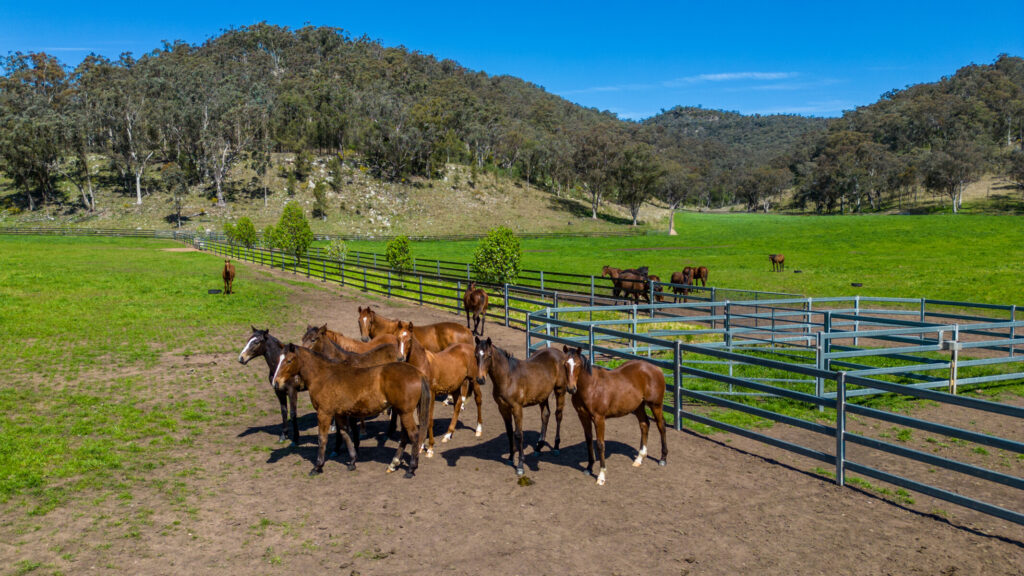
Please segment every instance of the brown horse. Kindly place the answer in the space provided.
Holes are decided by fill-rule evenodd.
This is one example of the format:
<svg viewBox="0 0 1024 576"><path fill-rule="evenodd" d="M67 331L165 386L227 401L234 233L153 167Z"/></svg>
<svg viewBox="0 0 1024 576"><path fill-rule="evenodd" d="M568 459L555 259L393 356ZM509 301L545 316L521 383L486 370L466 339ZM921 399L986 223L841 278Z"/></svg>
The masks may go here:
<svg viewBox="0 0 1024 576"><path fill-rule="evenodd" d="M472 343L474 336L469 329L453 322L442 322L433 324L415 327L413 331L415 336L424 348L433 352L438 352L455 343ZM358 324L362 340L366 343L380 334L396 334L404 324L400 321L383 317L367 306L366 308L359 307Z"/></svg>
<svg viewBox="0 0 1024 576"><path fill-rule="evenodd" d="M632 413L638 418L641 434L641 448L632 465L640 466L647 454L647 445L649 422L645 407L651 410L660 434L662 452L657 464L665 466L667 454L666 431L662 408L666 388L664 374L654 365L642 360L631 360L612 370L594 368L578 348L563 347L569 391L572 395L572 402L584 429L588 452L587 474L593 475L592 469L594 462L594 430L597 437L597 449L600 465L597 485L604 485L606 478L605 447L604 439L606 418L620 417Z"/></svg>
<svg viewBox="0 0 1024 576"><path fill-rule="evenodd" d="M693 285L695 286L699 280L702 286L706 286L706 282L708 278L708 268L704 266L693 267Z"/></svg>
<svg viewBox="0 0 1024 576"><path fill-rule="evenodd" d="M443 444L451 438L457 426L461 412L471 387L473 391L477 407L477 424L475 433L477 437L482 436L482 400L479 383L475 381L476 365L473 346L465 343L454 344L436 354L425 349L414 336L411 324L409 329L401 329L398 335L403 348L408 351L406 361L423 371L427 376L433 397L439 394L460 394L455 402L453 415L446 433L442 438ZM424 425L428 439L426 454L428 458L433 456L434 438L433 426L435 402L431 402L428 419Z"/></svg>
<svg viewBox="0 0 1024 576"><path fill-rule="evenodd" d="M545 443L546 431L550 415L549 399L553 391L556 397L556 429L553 453L558 455L560 443L560 429L566 393L566 373L562 368L565 358L563 352L555 348L544 348L534 353L528 360L520 361L507 352L493 345L490 338L482 341L477 337L475 351L478 383L482 384L486 375L490 375L493 384L492 393L504 421L509 445L509 463L513 464L518 449L518 461L515 465L517 475L524 475L523 407L535 405L540 405L542 422L540 438L535 447L535 451L539 452ZM516 427L513 432L513 418Z"/></svg>
<svg viewBox="0 0 1024 576"><path fill-rule="evenodd" d="M282 427L278 442L283 443L287 438L287 426L289 415L288 404L290 400L291 407L290 412L292 424L292 441L291 446L296 446L299 441L299 436L297 420L297 393L306 390L306 383L300 378L293 378L285 388L274 387L273 378L274 372L283 350L283 344L266 330L261 330L251 327L252 331L249 339L239 354L238 361L244 365L257 356L263 356L268 366L268 380L273 388L279 401L282 419Z"/></svg>
<svg viewBox="0 0 1024 576"><path fill-rule="evenodd" d="M612 298L618 298L621 292L621 290L618 279L622 271L621 269L612 267L605 265L602 269L602 277L607 276L612 280Z"/></svg>
<svg viewBox="0 0 1024 576"><path fill-rule="evenodd" d="M471 281L463 297L463 301L467 319L467 328L470 328L470 317L472 314L473 322L472 333L476 336L478 327L480 336L484 335L484 327L488 305L488 295L486 291L480 288L476 288L476 283Z"/></svg>
<svg viewBox="0 0 1024 576"><path fill-rule="evenodd" d="M683 286L689 284L685 271L681 272L673 272L670 281L673 284L672 291L674 295L674 302L679 303L679 296L683 295L683 301L686 302L686 295L690 291Z"/></svg>
<svg viewBox="0 0 1024 576"><path fill-rule="evenodd" d="M349 470L354 470L358 449L358 434L355 429L355 419L375 417L389 405L398 413L403 429L398 451L386 471L392 472L399 466L407 444L419 445L420 437L415 418L417 410L420 421L425 423L431 399L429 384L422 372L410 364L398 362L369 367L356 367L328 360L302 347L289 344L281 356L273 378L275 389L286 384L292 376L299 375L308 384L311 401L317 413L319 448L316 463L310 475L322 473L331 422L338 422L336 446L344 437L350 456ZM412 478L418 466L418 450L413 448L405 478ZM346 421L349 429L347 434L340 423Z"/></svg>
<svg viewBox="0 0 1024 576"><path fill-rule="evenodd" d="M616 281L623 296L632 299L637 305L641 299L647 299L649 295L647 292L648 286L648 276L639 274L632 271L622 271Z"/></svg>
<svg viewBox="0 0 1024 576"><path fill-rule="evenodd" d="M227 295L232 293L233 280L235 276L235 268L230 259L226 259L224 267L222 271L222 276L224 283L224 294Z"/></svg>
<svg viewBox="0 0 1024 576"><path fill-rule="evenodd" d="M784 270L784 264L785 258L783 254L770 254L769 259L772 266L772 272L776 271L780 272Z"/></svg>
<svg viewBox="0 0 1024 576"><path fill-rule="evenodd" d="M400 350L397 336L390 334L381 334L367 342L365 342L344 336L342 333L328 329L325 324L319 327L307 325L307 329L302 338L302 346L311 347L320 339L329 340L339 348L347 352L358 354L364 354L375 351L380 355L387 354L377 349L388 345L394 352L394 358L386 361L404 361L404 353Z"/></svg>
<svg viewBox="0 0 1024 576"><path fill-rule="evenodd" d="M657 302L664 302L664 297L663 293L659 287L655 286L654 296ZM659 276L652 274L648 276L649 284L657 284L661 282L661 280ZM649 285L645 290L648 300L650 299Z"/></svg>
<svg viewBox="0 0 1024 576"><path fill-rule="evenodd" d="M317 353L330 359L349 363L354 366L371 366L393 362L405 361L397 342L397 338L392 342L380 343L374 347L364 352L355 352L347 350L331 338L330 334L338 334L328 330L324 324L320 327L308 326L306 332L302 338L302 345ZM360 346L364 344L359 342Z"/></svg>

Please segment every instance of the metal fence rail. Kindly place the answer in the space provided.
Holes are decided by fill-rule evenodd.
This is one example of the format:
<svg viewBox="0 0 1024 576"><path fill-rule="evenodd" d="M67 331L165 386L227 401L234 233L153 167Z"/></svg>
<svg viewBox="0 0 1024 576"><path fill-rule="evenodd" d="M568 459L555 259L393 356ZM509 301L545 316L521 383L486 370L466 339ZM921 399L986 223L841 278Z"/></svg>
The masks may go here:
<svg viewBox="0 0 1024 576"><path fill-rule="evenodd" d="M677 430L688 420L740 435L834 466L836 483L844 485L847 472L861 474L1019 524L1024 525L1024 492L1001 505L962 495L959 488L951 490L934 485L934 481L908 478L868 463L874 453L882 453L1023 491L1024 478L850 432L847 426L848 414L936 434L1011 453L1024 454L1024 442L897 414L864 406L852 401L857 392L892 393L924 399L979 412L978 421L990 414L1013 418L1024 425L1024 408L837 371L810 356L803 361L792 361L780 355L756 356L747 349L736 351L700 343L686 343L674 337L696 333L692 331L673 331L670 338L636 331L646 323L665 322L644 317L644 310L616 307L607 310L576 308L550 309L531 313L527 320L527 344L529 348L562 344L582 347L592 360L599 356L610 362L639 358L649 361L667 373L666 413L673 415ZM683 407L683 398L785 424L827 440L832 450L821 450L821 442L797 443L726 423ZM791 416L744 402L742 395L730 396L719 391L726 387L765 397L773 397L834 412L835 426ZM903 338L917 336L912 326L874 330ZM836 339L870 338L870 330L835 332ZM829 319L819 319L796 324L799 328L814 327L816 340ZM596 313L613 317L593 322L560 318ZM847 446L856 446L867 452L863 459L849 457ZM725 338L730 327L703 332ZM785 377L770 378L748 376L768 371ZM722 313L715 320L728 326L732 318ZM879 325L880 319L859 319L867 324ZM926 326L916 330L940 330L944 327ZM692 357L713 359L695 362ZM1012 377L1024 379L1024 374L1016 373ZM616 314L630 317L613 318Z"/></svg>

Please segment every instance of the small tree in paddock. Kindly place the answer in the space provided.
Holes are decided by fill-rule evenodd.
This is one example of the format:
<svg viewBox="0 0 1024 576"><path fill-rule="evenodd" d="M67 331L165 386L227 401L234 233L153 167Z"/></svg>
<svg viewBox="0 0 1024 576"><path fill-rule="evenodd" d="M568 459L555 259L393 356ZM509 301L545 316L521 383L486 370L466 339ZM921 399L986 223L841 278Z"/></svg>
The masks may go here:
<svg viewBox="0 0 1024 576"><path fill-rule="evenodd" d="M412 268L412 259L410 243L407 236L402 235L392 239L387 242L385 252L386 259L390 266L396 270L404 272Z"/></svg>
<svg viewBox="0 0 1024 576"><path fill-rule="evenodd" d="M487 235L480 243L475 251L472 265L473 273L479 281L499 284L514 282L521 270L521 243L512 230L504 227L497 227L489 231Z"/></svg>
<svg viewBox="0 0 1024 576"><path fill-rule="evenodd" d="M257 242L257 234L253 223L248 217L242 216L234 227L235 242L251 249Z"/></svg>
<svg viewBox="0 0 1024 576"><path fill-rule="evenodd" d="M289 202L285 206L279 221L275 229L274 243L278 249L293 255L299 260L304 255L314 239L309 223L305 216L301 207L297 202Z"/></svg>

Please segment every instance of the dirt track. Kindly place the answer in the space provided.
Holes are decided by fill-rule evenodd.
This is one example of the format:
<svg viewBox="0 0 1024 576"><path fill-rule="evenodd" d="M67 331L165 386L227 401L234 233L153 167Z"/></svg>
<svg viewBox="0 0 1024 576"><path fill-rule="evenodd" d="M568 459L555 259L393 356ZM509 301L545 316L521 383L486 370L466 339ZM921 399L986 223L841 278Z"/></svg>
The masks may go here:
<svg viewBox="0 0 1024 576"><path fill-rule="evenodd" d="M87 502L44 518L39 549L77 549L73 561L53 560L64 573L201 574L771 574L1024 574L1024 528L953 507L953 522L929 514L923 498L911 510L854 488L839 488L808 472L819 465L725 433L707 437L670 430L668 465L661 469L650 457L639 469L631 466L640 435L632 417L608 422L608 484L600 488L581 472L586 462L581 425L570 407L563 418L561 455L527 453L527 476L534 484L522 487L503 456L508 443L488 385L484 387L484 435L478 439L465 424L433 459L424 459L414 480L383 473L397 446L393 441L378 449L376 439L387 425L382 416L371 423L357 472L348 472L338 459L328 461L321 476L308 478L317 446L308 397L300 397L300 430L304 440L296 451L275 443L281 423L275 398L267 386L267 366L259 359L243 367L235 361L248 333L239 331L234 346L208 358L192 357L189 370L209 370L211 388L195 394L211 397L241 386L257 387L261 413L211 423L192 445L181 447L183 459L160 471L171 483L183 476L194 492L183 495L185 506L170 506L162 494L131 505L152 510L151 521L136 538L117 538L118 529L90 522L95 506ZM372 300L358 291L296 287L292 301L295 314L270 329L285 341L297 340L306 323L326 323L349 334L356 332L356 307ZM458 319L451 314L399 302L374 300L381 314L424 322ZM488 323L487 331L497 344L523 357L524 333ZM539 431L539 409L526 410L526 441L532 443ZM438 405L435 433L442 434L452 410ZM227 371L244 371L247 384L222 376ZM468 426L476 416L473 403L461 418ZM123 515L115 502L94 505ZM256 273L251 266L239 263L239 276ZM655 433L649 451L659 453ZM105 549L89 542L112 542Z"/></svg>

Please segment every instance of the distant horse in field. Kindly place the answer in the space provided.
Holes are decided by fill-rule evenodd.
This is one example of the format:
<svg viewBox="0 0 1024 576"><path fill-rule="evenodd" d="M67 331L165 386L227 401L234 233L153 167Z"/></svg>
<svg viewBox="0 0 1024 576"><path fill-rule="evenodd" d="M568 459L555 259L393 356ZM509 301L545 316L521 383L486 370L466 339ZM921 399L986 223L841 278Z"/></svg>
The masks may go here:
<svg viewBox="0 0 1024 576"><path fill-rule="evenodd" d="M702 286L706 286L706 282L708 278L708 268L704 266L693 267L693 283L694 287L699 280Z"/></svg>
<svg viewBox="0 0 1024 576"><path fill-rule="evenodd" d="M403 429L398 451L386 471L393 472L399 466L407 444L413 445L406 478L413 477L418 466L418 446L420 442L420 432L416 422L417 414L420 422L425 423L432 398L426 376L416 367L404 362L395 362L369 367L355 367L325 359L305 348L289 344L280 357L273 379L275 389L285 386L292 377L299 375L308 384L311 401L317 413L319 450L311 475L322 473L331 422L338 423L336 446L344 438L350 457L349 470L354 470L358 452L359 437L355 425L357 419L373 418L390 405L399 416ZM347 433L341 422L347 422Z"/></svg>
<svg viewBox="0 0 1024 576"><path fill-rule="evenodd" d="M488 294L484 289L476 288L476 282L471 282L467 288L463 298L464 308L466 313L467 323L467 328L470 328L470 316L472 315L473 321L472 334L477 335L477 330L479 327L479 335L483 337L484 331L484 327L488 305Z"/></svg>
<svg viewBox="0 0 1024 576"><path fill-rule="evenodd" d="M453 435L470 389L472 389L477 407L477 423L475 434L478 437L482 435L482 400L479 383L475 380L476 372L476 361L474 355L474 346L466 343L454 344L435 354L423 348L410 329L402 329L398 335L403 348L408 351L406 361L420 369L427 377L433 398L440 394L458 394L454 407L453 415L448 428L442 439L442 443L449 441ZM431 402L428 420L419 422L425 431L421 436L426 439L426 454L428 458L433 456L434 439L433 426L435 402Z"/></svg>
<svg viewBox="0 0 1024 576"><path fill-rule="evenodd" d="M682 286L687 285L692 279L688 280L685 270L681 272L673 272L671 278L671 284L673 284L672 291L674 295L674 302L678 303L680 294L683 296L683 301L686 302L686 295L690 291Z"/></svg>
<svg viewBox="0 0 1024 576"><path fill-rule="evenodd" d="M472 344L474 336L470 329L453 322L442 322L414 327L414 335L424 348L433 352L439 352L452 344L463 342ZM398 320L387 318L376 313L371 307L359 307L358 325L362 340L366 342L380 334L396 334L404 324Z"/></svg>
<svg viewBox="0 0 1024 576"><path fill-rule="evenodd" d="M769 259L772 266L772 272L776 271L780 272L784 270L784 264L785 258L783 254L770 254Z"/></svg>
<svg viewBox="0 0 1024 576"><path fill-rule="evenodd" d="M594 432L597 437L597 450L600 467L597 484L602 486L606 480L605 447L605 419L619 417L632 413L638 418L641 435L641 448L632 466L640 466L647 454L649 421L645 408L650 408L661 437L661 457L657 462L664 467L667 456L666 431L662 408L666 388L664 375L659 368L643 360L631 360L612 370L592 366L580 348L563 347L565 372L567 376L567 387L584 430L588 453L587 473L593 476L594 452Z"/></svg>
<svg viewBox="0 0 1024 576"><path fill-rule="evenodd" d="M657 302L664 302L664 294L659 287L655 286L654 296ZM657 284L661 282L660 277L656 275L650 274L648 277L649 285L653 284ZM649 288L644 290L649 300L650 295Z"/></svg>
<svg viewBox="0 0 1024 576"><path fill-rule="evenodd" d="M297 393L306 390L306 383L300 378L295 378L289 381L287 386L280 388L274 386L273 379L274 372L283 350L283 345L278 339L269 334L269 330L260 330L252 326L252 331L249 339L239 355L238 361L244 365L257 356L263 356L268 366L268 379L275 392L280 404L282 423L281 433L278 441L282 443L287 439L288 407L289 399L291 404L292 438L292 447L299 443L299 436L296 412Z"/></svg>
<svg viewBox="0 0 1024 576"><path fill-rule="evenodd" d="M549 398L554 393L556 400L556 429L553 453L558 455L560 443L560 429L566 393L566 373L562 367L565 359L562 351L555 348L544 348L534 353L528 360L520 361L507 352L493 345L491 339L483 340L476 338L475 353L477 372L477 383L482 384L488 374L493 382L492 394L504 421L509 445L509 462L515 466L517 476L522 476L524 472L523 407L540 405L542 422L539 440L534 448L538 453L545 443L546 432L550 414Z"/></svg>
<svg viewBox="0 0 1024 576"><path fill-rule="evenodd" d="M230 259L226 259L224 267L222 271L222 276L224 283L224 294L227 295L232 293L233 282L235 275L235 268Z"/></svg>
<svg viewBox="0 0 1024 576"><path fill-rule="evenodd" d="M633 271L623 271L619 276L617 280L618 284L623 296L633 300L637 305L641 299L646 300L649 295L647 291L649 284L647 275L641 275Z"/></svg>
<svg viewBox="0 0 1024 576"><path fill-rule="evenodd" d="M612 267L605 265L602 269L602 277L606 276L610 278L612 282L612 298L618 298L621 292L621 289L619 285L618 278L622 271L621 269Z"/></svg>

